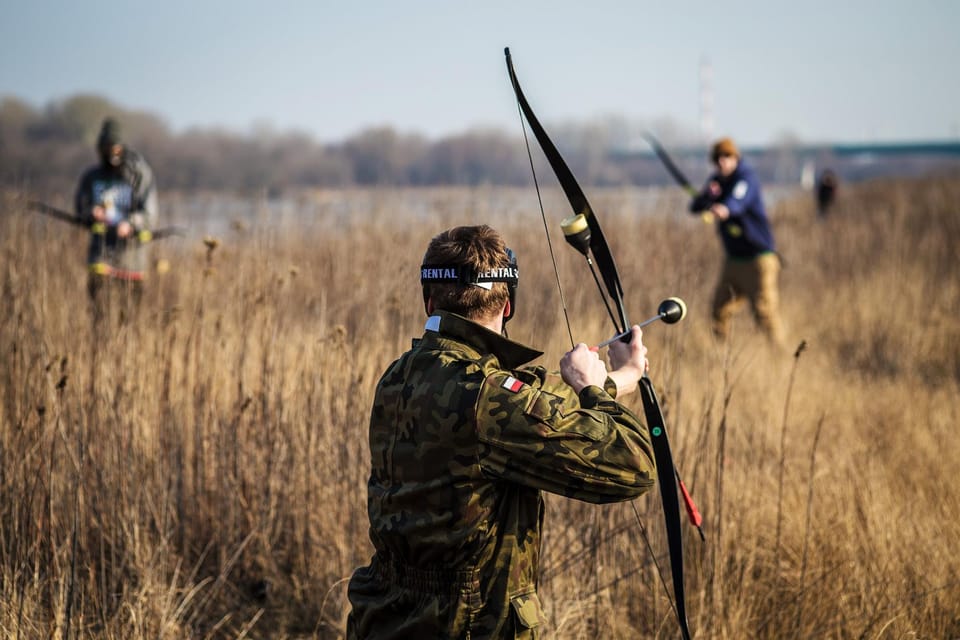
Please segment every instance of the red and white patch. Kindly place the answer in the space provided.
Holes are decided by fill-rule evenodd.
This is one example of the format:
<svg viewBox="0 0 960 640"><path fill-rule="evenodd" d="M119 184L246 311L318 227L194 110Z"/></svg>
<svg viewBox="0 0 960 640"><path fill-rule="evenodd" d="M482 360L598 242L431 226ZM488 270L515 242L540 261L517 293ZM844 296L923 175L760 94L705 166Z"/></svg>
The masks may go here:
<svg viewBox="0 0 960 640"><path fill-rule="evenodd" d="M515 393L519 391L522 388L523 384L521 381L511 376L508 376L502 385L503 388Z"/></svg>

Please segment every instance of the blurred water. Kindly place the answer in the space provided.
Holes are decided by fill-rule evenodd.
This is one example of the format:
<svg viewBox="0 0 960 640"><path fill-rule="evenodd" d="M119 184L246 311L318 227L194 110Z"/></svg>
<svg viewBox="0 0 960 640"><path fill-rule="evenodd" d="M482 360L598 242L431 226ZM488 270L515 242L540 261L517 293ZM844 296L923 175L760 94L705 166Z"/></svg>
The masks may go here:
<svg viewBox="0 0 960 640"><path fill-rule="evenodd" d="M416 224L427 222L436 227L442 223L459 224L500 223L520 217L540 222L540 208L534 188L477 187L473 188L336 189L309 191L281 198L249 197L220 193L172 194L165 197L161 207L161 226L172 224L188 227L187 239L198 239L208 236L227 238L258 233L297 230L305 233L346 228L353 224L379 223L384 225L397 223ZM586 195L598 216L626 213L635 216L684 214L689 200L682 190L672 187L594 188ZM550 187L540 189L547 219L559 222L573 213L560 188ZM768 210L782 199L801 193L798 187L774 186L763 190Z"/></svg>

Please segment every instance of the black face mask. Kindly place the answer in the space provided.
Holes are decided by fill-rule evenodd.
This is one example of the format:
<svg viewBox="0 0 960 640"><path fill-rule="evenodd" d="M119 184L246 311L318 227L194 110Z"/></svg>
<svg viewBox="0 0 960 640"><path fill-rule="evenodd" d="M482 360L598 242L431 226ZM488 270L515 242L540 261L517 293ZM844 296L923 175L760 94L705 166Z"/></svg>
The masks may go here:
<svg viewBox="0 0 960 640"><path fill-rule="evenodd" d="M114 144L103 143L103 144L98 145L98 152L102 165L105 167L117 169L123 165L124 150L121 146L120 152L114 153Z"/></svg>

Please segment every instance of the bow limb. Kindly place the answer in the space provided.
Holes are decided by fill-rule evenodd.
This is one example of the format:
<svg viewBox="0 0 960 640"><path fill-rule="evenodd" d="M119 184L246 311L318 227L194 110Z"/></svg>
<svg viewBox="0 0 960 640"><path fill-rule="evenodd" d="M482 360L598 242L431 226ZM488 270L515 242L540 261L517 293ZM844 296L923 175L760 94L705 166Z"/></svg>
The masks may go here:
<svg viewBox="0 0 960 640"><path fill-rule="evenodd" d="M623 301L623 290L615 263L597 219L587 199L573 174L531 108L521 88L513 66L509 48L505 48L505 57L511 82L519 105L572 207L574 214L583 214L591 231L590 250L599 269L609 296L614 301L618 317L613 319L618 333L628 330L630 325Z"/></svg>
<svg viewBox="0 0 960 640"><path fill-rule="evenodd" d="M691 636L688 626L685 603L682 538L682 528L676 482L680 482L680 476L675 467L662 412L652 382L645 374L640 380L639 385L644 412L651 438L658 475L660 492L671 563L675 610L684 640L689 640Z"/></svg>
<svg viewBox="0 0 960 640"><path fill-rule="evenodd" d="M670 555L674 592L673 606L684 640L691 639L685 608L682 535L677 484L679 475L675 468L661 409L651 381L645 374L638 383L658 471L660 491ZM574 211L585 218L590 230L589 248L599 268L609 296L614 301L619 318L610 313L619 333L628 330L630 326L623 300L623 291L614 259L600 227L599 222L574 176L535 115L524 95L514 70L508 47L505 54L509 75L521 110L557 177Z"/></svg>

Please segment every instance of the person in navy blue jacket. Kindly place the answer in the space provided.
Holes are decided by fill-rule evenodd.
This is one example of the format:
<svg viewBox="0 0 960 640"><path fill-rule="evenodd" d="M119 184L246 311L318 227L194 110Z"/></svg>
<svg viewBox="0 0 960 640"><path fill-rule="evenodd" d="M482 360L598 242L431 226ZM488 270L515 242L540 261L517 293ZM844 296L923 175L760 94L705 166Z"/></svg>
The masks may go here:
<svg viewBox="0 0 960 640"><path fill-rule="evenodd" d="M746 300L750 302L756 321L774 343L782 344L783 334L779 315L779 299L778 286L780 263L769 221L765 210L760 184L751 166L742 159L739 150L730 138L723 138L716 142L711 149L711 159L716 168L701 191L691 200L690 211L696 214L706 213L714 218L725 252L725 261L716 287L712 308L714 334L722 338L727 337L731 317Z"/></svg>

